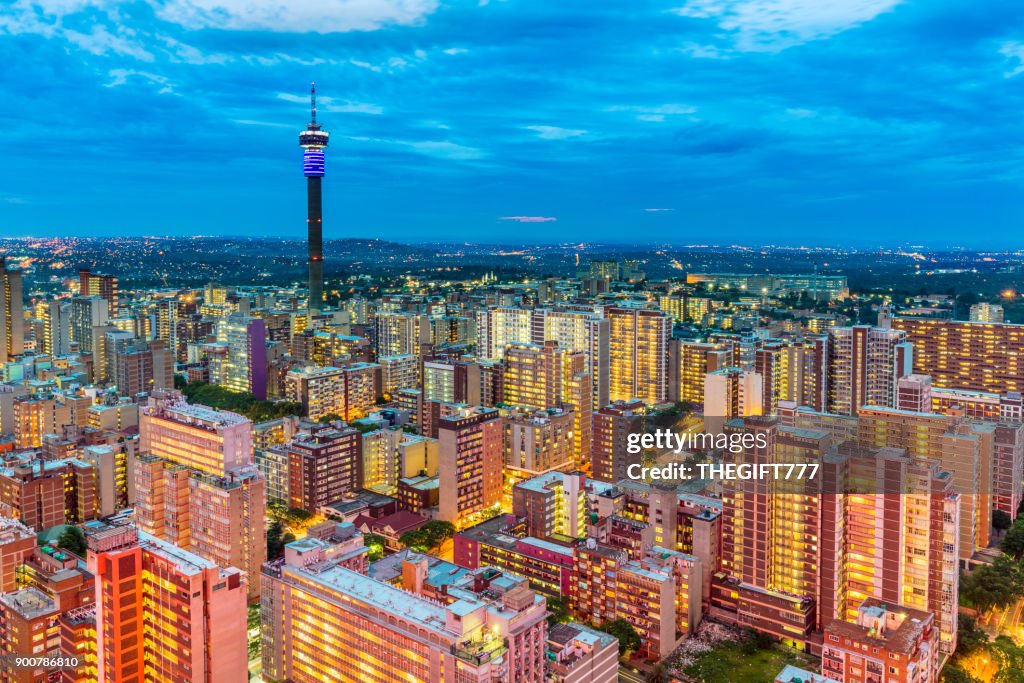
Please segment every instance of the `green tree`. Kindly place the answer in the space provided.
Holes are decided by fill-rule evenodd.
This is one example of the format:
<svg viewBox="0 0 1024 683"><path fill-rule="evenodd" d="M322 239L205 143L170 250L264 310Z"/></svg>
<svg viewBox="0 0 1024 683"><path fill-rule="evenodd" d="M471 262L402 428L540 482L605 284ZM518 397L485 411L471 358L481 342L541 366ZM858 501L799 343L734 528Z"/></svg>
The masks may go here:
<svg viewBox="0 0 1024 683"><path fill-rule="evenodd" d="M1008 555L1001 555L990 565L981 565L962 578L960 589L961 595L972 605L981 612L986 612L995 607L1006 607L1024 595L1024 578L1021 566Z"/></svg>
<svg viewBox="0 0 1024 683"><path fill-rule="evenodd" d="M1019 647L1009 636L1001 635L994 640L990 649L995 657L1000 661L1000 668L993 679L994 683L1024 683L1024 647Z"/></svg>
<svg viewBox="0 0 1024 683"><path fill-rule="evenodd" d="M58 546L80 557L86 557L87 549L85 535L81 528L74 526L68 526L61 534L58 539Z"/></svg>
<svg viewBox="0 0 1024 683"><path fill-rule="evenodd" d="M941 672L940 683L981 683L978 680L962 669L948 664Z"/></svg>
<svg viewBox="0 0 1024 683"><path fill-rule="evenodd" d="M969 615L961 614L958 619L957 646L957 654L969 654L988 645L989 639L988 635L985 631L978 627L975 619Z"/></svg>
<svg viewBox="0 0 1024 683"><path fill-rule="evenodd" d="M426 536L431 548L435 548L441 545L444 541L453 537L456 530L455 526L451 522L440 520L432 520L420 527Z"/></svg>
<svg viewBox="0 0 1024 683"><path fill-rule="evenodd" d="M285 545L295 540L294 535L290 532L285 531L282 522L277 519L273 519L267 527L267 556L268 560L278 559L283 553Z"/></svg>
<svg viewBox="0 0 1024 683"><path fill-rule="evenodd" d="M409 531L402 534L399 538L399 543L405 547L420 552L428 552L431 548L427 534L419 529Z"/></svg>
<svg viewBox="0 0 1024 683"><path fill-rule="evenodd" d="M364 544L369 550L369 559L371 562L379 560L383 557L386 546L386 538L380 535L371 533L368 533L363 536Z"/></svg>
<svg viewBox="0 0 1024 683"><path fill-rule="evenodd" d="M1004 552L1016 559L1019 560L1024 556L1024 518L1018 518L1008 529L1000 544L1000 549Z"/></svg>
<svg viewBox="0 0 1024 683"><path fill-rule="evenodd" d="M624 619L620 618L605 623L598 627L598 629L607 633L618 639L619 643L619 652L620 656L624 656L628 652L635 652L640 648L642 641L640 636L632 625Z"/></svg>
<svg viewBox="0 0 1024 683"><path fill-rule="evenodd" d="M547 608L549 613L547 619L549 626L553 626L559 623L566 623L570 618L569 610L565 602L562 598L549 598L546 600Z"/></svg>

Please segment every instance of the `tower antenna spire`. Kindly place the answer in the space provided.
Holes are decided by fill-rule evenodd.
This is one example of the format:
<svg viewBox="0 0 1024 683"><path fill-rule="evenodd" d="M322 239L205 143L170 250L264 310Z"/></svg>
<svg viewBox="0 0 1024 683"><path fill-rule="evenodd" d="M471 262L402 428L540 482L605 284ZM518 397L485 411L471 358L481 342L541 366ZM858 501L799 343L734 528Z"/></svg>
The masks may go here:
<svg viewBox="0 0 1024 683"><path fill-rule="evenodd" d="M316 125L316 93L315 82L312 82L311 87L311 114L312 118L311 122Z"/></svg>

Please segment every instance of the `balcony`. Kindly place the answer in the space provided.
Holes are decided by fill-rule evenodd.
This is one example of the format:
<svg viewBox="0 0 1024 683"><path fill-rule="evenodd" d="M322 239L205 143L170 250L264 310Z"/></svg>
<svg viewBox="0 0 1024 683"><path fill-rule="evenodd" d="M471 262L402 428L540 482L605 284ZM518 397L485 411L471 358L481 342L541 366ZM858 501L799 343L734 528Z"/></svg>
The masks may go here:
<svg viewBox="0 0 1024 683"><path fill-rule="evenodd" d="M479 666L489 662L505 653L507 649L504 639L486 635L483 640L473 640L452 647L452 652L455 656L475 666Z"/></svg>

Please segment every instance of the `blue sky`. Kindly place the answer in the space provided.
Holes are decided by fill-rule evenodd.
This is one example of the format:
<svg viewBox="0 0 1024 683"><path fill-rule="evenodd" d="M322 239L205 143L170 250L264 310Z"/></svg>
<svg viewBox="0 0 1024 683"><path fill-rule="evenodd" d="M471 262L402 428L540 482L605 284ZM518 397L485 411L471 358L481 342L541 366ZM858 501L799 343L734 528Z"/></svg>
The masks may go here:
<svg viewBox="0 0 1024 683"><path fill-rule="evenodd" d="M318 81L321 121L332 134L325 181L325 235L420 241L608 240L689 243L914 243L1020 246L1024 213L1024 6L1013 0L637 0L619 3L542 0L138 0L7 0L0 16L0 234L215 234L303 236L305 205L298 132L308 120L308 82Z"/></svg>

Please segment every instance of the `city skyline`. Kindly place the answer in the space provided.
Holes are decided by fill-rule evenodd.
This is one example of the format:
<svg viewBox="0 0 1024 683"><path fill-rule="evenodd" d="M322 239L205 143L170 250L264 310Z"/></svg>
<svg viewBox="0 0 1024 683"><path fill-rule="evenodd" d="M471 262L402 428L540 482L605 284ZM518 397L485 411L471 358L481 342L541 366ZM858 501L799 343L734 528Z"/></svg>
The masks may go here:
<svg viewBox="0 0 1024 683"><path fill-rule="evenodd" d="M788 244L913 243L994 247L1009 245L1022 206L1016 191L1019 130L1008 113L1017 109L1024 45L1017 41L1023 17L948 2L748 0L670 2L586 12L531 2L444 4L434 2L292 3L288 15L275 14L272 4L203 0L132 3L18 0L0 20L1 48L8 64L31 58L35 68L6 70L0 88L11 105L0 141L6 160L0 195L0 235L292 235L303 227L293 134L308 121L308 82L319 82L323 124L333 132L331 176L324 187L325 239L376 237L404 242L478 242L627 241L635 233L645 242L746 244L766 241ZM46 129L46 154L28 144Z"/></svg>

